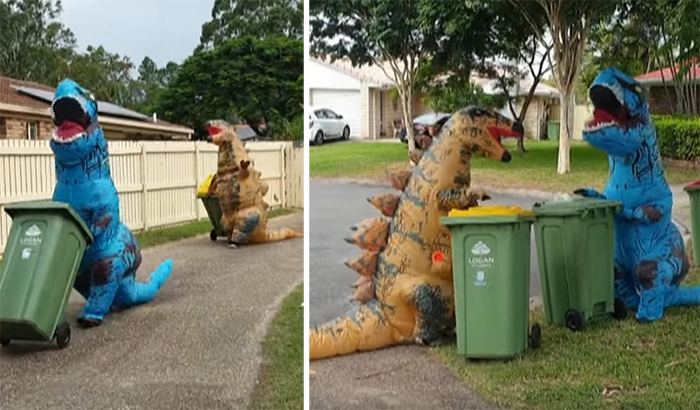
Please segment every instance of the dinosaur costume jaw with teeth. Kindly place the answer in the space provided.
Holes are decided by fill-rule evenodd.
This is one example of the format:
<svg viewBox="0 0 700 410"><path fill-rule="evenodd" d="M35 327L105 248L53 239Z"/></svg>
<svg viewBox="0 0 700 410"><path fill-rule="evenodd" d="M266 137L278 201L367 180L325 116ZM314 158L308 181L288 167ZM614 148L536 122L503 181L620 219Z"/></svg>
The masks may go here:
<svg viewBox="0 0 700 410"><path fill-rule="evenodd" d="M345 240L363 249L363 254L345 264L361 276L355 284L355 299L359 302L347 316L310 330L310 360L376 349L409 342L432 345L453 331L455 325L452 268L451 235L448 227L440 225L440 218L453 208L467 208L478 205L478 201L490 199L482 190L470 189L470 159L473 153L481 153L492 160L507 162L511 159L510 153L498 142L498 136L522 134L522 126L492 111L476 107L468 107L456 113L440 126L440 132L413 157L417 164L412 170L393 172L388 175L393 188L402 191L401 195L385 194L368 199L388 221L382 217L367 220L353 228L353 234Z"/></svg>
<svg viewBox="0 0 700 410"><path fill-rule="evenodd" d="M217 172L210 185L209 192L217 194L222 212L221 224L227 229L229 245L232 249L243 244L274 242L303 236L303 235L288 228L273 230L267 230L267 213L268 205L263 199L269 189L268 185L262 180L260 172L256 170L243 143L237 135L233 127L224 121L217 120L207 122L206 127L209 134L207 140L219 147Z"/></svg>
<svg viewBox="0 0 700 410"><path fill-rule="evenodd" d="M98 105L90 92L71 80L64 80L57 87L51 111L55 127L50 144L55 157L55 168L57 180L53 195L53 201L68 203L80 216L89 228L94 238L93 244L86 250L73 287L88 301L77 319L86 326L99 325L113 308L122 309L151 301L172 272L172 260L166 260L151 274L148 282L144 283L135 281L136 272L141 263L141 251L132 233L120 219L119 198L110 173L108 145L98 121Z"/></svg>
<svg viewBox="0 0 700 410"><path fill-rule="evenodd" d="M646 91L641 84L620 70L612 68L601 71L595 79L588 93L595 107L594 118L585 126L583 138L592 145L606 152L609 157L610 177L602 194L589 188L576 190L580 195L622 202L622 209L615 217L615 296L624 301L627 307L636 311L637 320L650 321L661 319L665 308L672 306L700 304L700 287L678 287L690 268L682 238L672 219L673 197L663 171L655 130L649 112Z"/></svg>

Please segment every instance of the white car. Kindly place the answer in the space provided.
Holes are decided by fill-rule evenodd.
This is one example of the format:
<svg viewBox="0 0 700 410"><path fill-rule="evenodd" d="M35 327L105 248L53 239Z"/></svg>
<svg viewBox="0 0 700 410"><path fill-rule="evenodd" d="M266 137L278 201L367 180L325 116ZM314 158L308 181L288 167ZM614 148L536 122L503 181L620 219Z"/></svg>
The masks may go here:
<svg viewBox="0 0 700 410"><path fill-rule="evenodd" d="M309 117L309 126L310 130L309 137L310 141L317 145L321 145L325 141L331 139L336 139L349 140L351 131L348 122L343 119L343 116L338 114L332 110L325 108L321 108L311 107L311 113Z"/></svg>

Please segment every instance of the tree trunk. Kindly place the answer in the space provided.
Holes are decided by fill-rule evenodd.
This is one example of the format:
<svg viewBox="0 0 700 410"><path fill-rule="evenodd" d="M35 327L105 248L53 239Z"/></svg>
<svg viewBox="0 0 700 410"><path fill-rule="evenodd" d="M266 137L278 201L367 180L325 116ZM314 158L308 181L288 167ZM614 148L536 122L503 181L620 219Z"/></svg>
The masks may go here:
<svg viewBox="0 0 700 410"><path fill-rule="evenodd" d="M412 121L413 115L413 109L412 94L410 89L406 90L400 91L400 98L402 103L403 117L406 128L406 136L408 143L408 149L409 153L415 149L415 139Z"/></svg>
<svg viewBox="0 0 700 410"><path fill-rule="evenodd" d="M570 142L573 130L574 110L574 94L573 87L570 87L571 89L560 94L561 115L559 145L559 151L557 172L560 174L565 174L570 172Z"/></svg>

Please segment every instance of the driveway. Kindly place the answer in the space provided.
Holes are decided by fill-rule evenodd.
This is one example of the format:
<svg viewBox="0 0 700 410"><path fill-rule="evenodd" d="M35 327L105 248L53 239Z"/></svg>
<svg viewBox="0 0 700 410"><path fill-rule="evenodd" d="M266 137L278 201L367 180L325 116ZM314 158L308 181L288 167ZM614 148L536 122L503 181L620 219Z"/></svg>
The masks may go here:
<svg viewBox="0 0 700 410"><path fill-rule="evenodd" d="M488 407L439 363L429 356L424 348L416 346L402 346L388 349L310 362L310 368L316 373L310 376L310 409L409 409L430 408L453 409L484 409ZM349 228L364 219L380 215L365 199L380 193L393 192L391 187L335 181L311 180L310 189L310 275L309 279L310 327L317 325L342 315L350 309L349 297L352 293L351 285L357 278L357 274L344 265L343 261L359 255L360 249L343 241L349 232ZM529 208L538 200L514 196L492 195L491 204L516 205ZM535 296L540 294L535 246L532 246L532 269L531 294Z"/></svg>
<svg viewBox="0 0 700 410"><path fill-rule="evenodd" d="M163 259L174 258L174 272L151 303L110 315L100 327L85 330L77 326L74 318L85 302L74 291L66 315L72 327L72 341L66 349L58 350L55 344L14 342L0 352L0 408L4 410L55 409L78 410L120 409L139 410L244 409L249 407L261 361L260 348L269 322L284 295L303 280L303 238L230 250L223 239L213 244L207 235L146 250L138 277L144 279ZM270 227L286 226L303 232L303 213L270 220Z"/></svg>

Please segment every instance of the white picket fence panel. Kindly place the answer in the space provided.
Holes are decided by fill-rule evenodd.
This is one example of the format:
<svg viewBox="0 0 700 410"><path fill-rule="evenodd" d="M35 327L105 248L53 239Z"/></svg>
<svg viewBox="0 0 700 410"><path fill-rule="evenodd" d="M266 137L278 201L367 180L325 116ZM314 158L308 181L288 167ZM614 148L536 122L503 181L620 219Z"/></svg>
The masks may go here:
<svg viewBox="0 0 700 410"><path fill-rule="evenodd" d="M200 141L109 141L110 161L112 176L119 193L121 219L134 231L167 226L208 218L205 208L196 196L197 187L210 175L216 172L217 162L217 146ZM51 199L55 183L54 158L48 141L0 140L0 255L3 253L11 227L11 219L4 211L4 205L17 202ZM262 178L270 186L265 198L271 209L280 207L303 208L304 192L303 188L304 154L303 148L293 147L291 142L249 142L247 146L255 166L262 174Z"/></svg>

